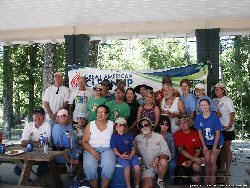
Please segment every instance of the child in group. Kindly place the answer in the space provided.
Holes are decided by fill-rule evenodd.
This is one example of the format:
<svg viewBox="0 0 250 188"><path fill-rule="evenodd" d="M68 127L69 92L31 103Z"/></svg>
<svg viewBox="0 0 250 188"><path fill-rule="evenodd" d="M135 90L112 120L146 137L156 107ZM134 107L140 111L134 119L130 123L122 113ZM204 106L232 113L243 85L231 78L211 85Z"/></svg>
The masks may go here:
<svg viewBox="0 0 250 188"><path fill-rule="evenodd" d="M134 144L134 138L132 134L128 132L128 128L126 120L122 117L120 117L115 120L114 129L114 133L111 138L110 145L114 152L118 157L117 160L118 164L122 165L124 168L124 175L127 187L127 188L131 188L130 181L130 166L132 165L134 169L135 173L135 187L139 187L141 171L140 164L140 162L137 155L135 155L136 152Z"/></svg>
<svg viewBox="0 0 250 188"><path fill-rule="evenodd" d="M75 165L74 169L72 166L71 168L72 168L70 176L74 177L77 179L81 178L81 177L83 170L83 148L81 144L82 142L82 138L84 129L86 126L88 122L87 121L87 117L86 113L82 112L83 113L79 113L77 117L77 124L74 124L73 127L73 132L74 136L77 140L77 148L76 155L79 156L75 159L71 159L67 154L66 157L67 162L71 164L72 165L70 166Z"/></svg>

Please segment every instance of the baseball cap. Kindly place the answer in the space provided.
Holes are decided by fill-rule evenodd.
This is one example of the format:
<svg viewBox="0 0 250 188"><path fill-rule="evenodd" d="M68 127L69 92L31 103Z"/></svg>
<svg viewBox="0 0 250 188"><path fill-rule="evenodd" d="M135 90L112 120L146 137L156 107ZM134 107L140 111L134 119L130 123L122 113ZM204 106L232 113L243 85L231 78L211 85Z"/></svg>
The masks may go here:
<svg viewBox="0 0 250 188"><path fill-rule="evenodd" d="M34 110L34 114L41 113L39 114L45 115L45 110L42 108L37 108Z"/></svg>
<svg viewBox="0 0 250 188"><path fill-rule="evenodd" d="M60 72L56 72L54 75L54 77L57 76L64 76L64 73Z"/></svg>
<svg viewBox="0 0 250 188"><path fill-rule="evenodd" d="M62 109L57 112L57 116L67 115L68 117L68 111L64 109Z"/></svg>
<svg viewBox="0 0 250 188"><path fill-rule="evenodd" d="M201 83L197 83L199 84L196 84L195 89L201 89L205 90L205 85Z"/></svg>
<svg viewBox="0 0 250 188"><path fill-rule="evenodd" d="M223 83L218 83L213 87L217 88L216 87L223 89L225 92L226 95L227 93L226 85Z"/></svg>
<svg viewBox="0 0 250 188"><path fill-rule="evenodd" d="M143 128L141 126L141 122L145 120L149 122L149 123L152 128L153 124L151 120L149 119L151 118L146 117L143 117L143 119L142 117L138 123L137 128L138 126L138 130L139 129Z"/></svg>
<svg viewBox="0 0 250 188"><path fill-rule="evenodd" d="M115 122L115 123L120 124L127 124L126 120L124 119L126 118L120 117L116 119Z"/></svg>
<svg viewBox="0 0 250 188"><path fill-rule="evenodd" d="M83 113L79 113L77 117L78 118L85 118L86 120L87 116L86 113L82 112Z"/></svg>

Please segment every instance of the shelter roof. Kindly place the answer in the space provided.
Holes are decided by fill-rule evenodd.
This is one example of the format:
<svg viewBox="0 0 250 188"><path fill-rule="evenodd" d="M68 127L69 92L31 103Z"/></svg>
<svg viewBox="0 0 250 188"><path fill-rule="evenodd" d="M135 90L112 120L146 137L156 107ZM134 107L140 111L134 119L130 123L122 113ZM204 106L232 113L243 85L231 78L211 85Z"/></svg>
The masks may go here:
<svg viewBox="0 0 250 188"><path fill-rule="evenodd" d="M79 34L86 34L90 36L92 40L98 39L102 40L111 39L153 38L173 36L194 36L195 29L200 29L221 28L221 35L239 34L248 35L250 32L250 0L244 0L164 0L78 0L2 0L0 5L0 42L5 43L14 43L53 42L64 41L64 35Z"/></svg>

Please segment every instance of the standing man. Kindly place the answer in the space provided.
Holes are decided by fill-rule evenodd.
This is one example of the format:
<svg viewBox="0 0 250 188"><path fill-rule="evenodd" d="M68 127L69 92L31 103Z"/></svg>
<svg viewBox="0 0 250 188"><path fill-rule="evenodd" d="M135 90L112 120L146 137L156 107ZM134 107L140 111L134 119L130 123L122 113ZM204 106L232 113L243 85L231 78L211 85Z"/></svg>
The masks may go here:
<svg viewBox="0 0 250 188"><path fill-rule="evenodd" d="M50 120L51 125L53 126L57 116L57 112L61 109L66 109L68 108L69 94L69 89L61 84L63 84L63 73L59 72L56 72L54 75L54 81L55 81L54 85L51 86L46 89L44 95L44 107L47 114L46 118L49 120Z"/></svg>
<svg viewBox="0 0 250 188"><path fill-rule="evenodd" d="M35 146L33 147L39 147L39 140L40 134L45 135L49 138L48 139L50 142L51 134L51 127L48 121L46 121L45 112L43 108L36 108L34 111L33 118L33 122L27 123L23 130L21 141L21 145L24 147L25 147L30 143L31 143ZM37 175L40 176L44 175L45 173L49 171L48 167L46 162L39 162L38 165L37 171ZM18 166L17 165L14 169L15 174L19 176L20 176L22 169Z"/></svg>
<svg viewBox="0 0 250 188"><path fill-rule="evenodd" d="M199 176L192 176L199 174L200 170L201 170L200 165L204 163L204 159L200 157L202 146L197 130L191 129L190 130L191 122L187 117L182 117L180 120L180 126L181 130L180 130L174 134L174 138L176 149L177 147L178 155L178 167L176 170L177 177L175 182L179 185L189 185L193 183L199 183Z"/></svg>
<svg viewBox="0 0 250 188"><path fill-rule="evenodd" d="M78 88L73 91L70 96L69 101L69 116L72 117L73 115L73 121L76 122L77 122L77 118L79 114L83 112L86 113L87 113L87 104L88 100L92 97L92 91L87 89L86 86L87 82L87 78L85 77L79 77L77 81L77 84Z"/></svg>
<svg viewBox="0 0 250 188"><path fill-rule="evenodd" d="M111 88L112 90L113 85L108 79L104 79L101 84L102 85L102 89L101 96L105 98L109 101L114 99L114 97L110 92Z"/></svg>
<svg viewBox="0 0 250 188"><path fill-rule="evenodd" d="M142 157L142 187L145 188L152 188L157 187L154 185L154 181L156 174L158 174L157 185L158 188L165 188L164 183L164 178L167 172L168 166L168 162L170 159L170 152L167 144L165 140L162 135L159 134L152 131L153 124L152 123L150 119L146 117L145 117L140 120L138 124L138 128L143 133L137 136L136 135L135 141L136 145L141 157Z"/></svg>
<svg viewBox="0 0 250 188"><path fill-rule="evenodd" d="M125 92L124 88L116 88L115 91L115 100L112 100L106 103L110 110L110 117L109 119L114 122L119 117L123 117L127 119L130 115L130 108L128 104L124 102Z"/></svg>

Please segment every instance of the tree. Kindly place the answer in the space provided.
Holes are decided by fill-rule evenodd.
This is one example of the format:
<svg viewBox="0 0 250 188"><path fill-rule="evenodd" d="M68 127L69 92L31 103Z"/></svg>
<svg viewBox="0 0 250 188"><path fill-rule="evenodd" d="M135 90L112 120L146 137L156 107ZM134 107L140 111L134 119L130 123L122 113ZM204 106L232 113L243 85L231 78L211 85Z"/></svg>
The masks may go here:
<svg viewBox="0 0 250 188"><path fill-rule="evenodd" d="M3 49L3 105L4 117L3 115L4 123L4 132L8 138L11 138L11 127L15 126L14 125L13 116L13 73L12 61L10 59L11 47L9 46L4 46Z"/></svg>
<svg viewBox="0 0 250 188"><path fill-rule="evenodd" d="M98 48L100 41L101 40L93 40L95 41L90 41L90 45L89 56L89 67L97 67L98 53L98 49L100 48Z"/></svg>
<svg viewBox="0 0 250 188"><path fill-rule="evenodd" d="M236 134L243 139L245 133L250 131L250 71L250 37L235 36L237 37L226 37L221 40L222 51L220 59L223 78L223 81L226 83L229 95L233 99L237 114L235 122L236 130L239 134Z"/></svg>

